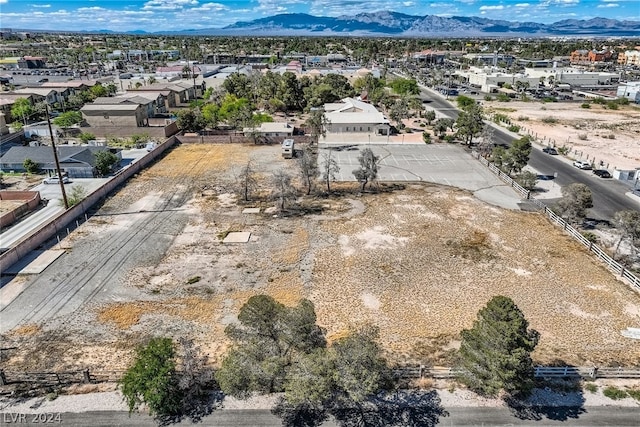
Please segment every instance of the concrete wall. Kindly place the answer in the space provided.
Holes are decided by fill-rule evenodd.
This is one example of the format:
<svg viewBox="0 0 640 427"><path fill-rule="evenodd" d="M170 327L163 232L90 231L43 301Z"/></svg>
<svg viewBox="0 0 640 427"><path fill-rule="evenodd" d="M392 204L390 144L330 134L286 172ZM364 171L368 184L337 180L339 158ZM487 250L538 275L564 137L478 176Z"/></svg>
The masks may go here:
<svg viewBox="0 0 640 427"><path fill-rule="evenodd" d="M106 198L113 190L151 163L165 151L176 143L176 137L171 137L157 147L139 160L108 181L85 198L82 202L59 214L47 223L24 238L7 251L0 255L0 270L4 271L30 252L49 240L74 220L81 216L95 204L102 199Z"/></svg>
<svg viewBox="0 0 640 427"><path fill-rule="evenodd" d="M14 223L19 218L27 213L36 209L40 203L41 200L39 191L0 191L0 200L14 200L25 201L23 203L12 210L0 216L0 227L5 227Z"/></svg>

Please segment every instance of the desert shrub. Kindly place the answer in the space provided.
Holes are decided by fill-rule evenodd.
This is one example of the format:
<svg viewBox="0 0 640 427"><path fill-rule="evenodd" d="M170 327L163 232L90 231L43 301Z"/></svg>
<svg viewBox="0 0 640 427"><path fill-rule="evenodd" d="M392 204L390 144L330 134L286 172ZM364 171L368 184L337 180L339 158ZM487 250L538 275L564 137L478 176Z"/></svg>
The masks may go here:
<svg viewBox="0 0 640 427"><path fill-rule="evenodd" d="M485 95L484 98L485 101L492 101L493 99L491 95Z"/></svg>
<svg viewBox="0 0 640 427"><path fill-rule="evenodd" d="M628 391L627 389L627 394L634 399L640 401L640 389L629 389Z"/></svg>
<svg viewBox="0 0 640 427"><path fill-rule="evenodd" d="M587 383L583 386L585 390L590 392L591 393L596 393L598 389L598 387L596 384L592 383Z"/></svg>
<svg viewBox="0 0 640 427"><path fill-rule="evenodd" d="M512 132L514 132L516 133L520 131L521 127L517 125L509 125L507 129Z"/></svg>
<svg viewBox="0 0 640 427"><path fill-rule="evenodd" d="M581 108L585 109L589 109L590 108L590 104L588 103L582 103L581 106Z"/></svg>
<svg viewBox="0 0 640 427"><path fill-rule="evenodd" d="M597 243L598 241L598 236L592 232L584 231L585 232L581 232L581 235L590 242L593 243Z"/></svg>
<svg viewBox="0 0 640 427"><path fill-rule="evenodd" d="M503 93L499 93L496 97L497 101L502 102L509 102L511 99L508 95Z"/></svg>
<svg viewBox="0 0 640 427"><path fill-rule="evenodd" d="M541 121L546 124L554 124L558 123L558 119L552 116L547 116L543 118L542 117Z"/></svg>
<svg viewBox="0 0 640 427"><path fill-rule="evenodd" d="M569 150L570 150L569 147L563 145L562 147L558 147L557 150L561 155L565 155L568 154Z"/></svg>
<svg viewBox="0 0 640 427"><path fill-rule="evenodd" d="M605 106L607 108L613 110L618 110L619 106L615 101L608 101Z"/></svg>
<svg viewBox="0 0 640 427"><path fill-rule="evenodd" d="M518 115L518 120L521 121L528 121L530 117L521 115L519 117Z"/></svg>
<svg viewBox="0 0 640 427"><path fill-rule="evenodd" d="M614 134L610 134L606 136L608 137L606 138L611 139L615 139L615 135Z"/></svg>
<svg viewBox="0 0 640 427"><path fill-rule="evenodd" d="M587 134L579 134L578 137L579 140L587 140L588 138L587 139Z"/></svg>
<svg viewBox="0 0 640 427"><path fill-rule="evenodd" d="M609 386L603 390L603 394L607 397L613 400L619 400L628 397L628 393L626 391L613 386Z"/></svg>
<svg viewBox="0 0 640 427"><path fill-rule="evenodd" d="M192 277L187 280L187 284L193 284L198 282L202 279L201 278L200 276L195 276L193 277Z"/></svg>

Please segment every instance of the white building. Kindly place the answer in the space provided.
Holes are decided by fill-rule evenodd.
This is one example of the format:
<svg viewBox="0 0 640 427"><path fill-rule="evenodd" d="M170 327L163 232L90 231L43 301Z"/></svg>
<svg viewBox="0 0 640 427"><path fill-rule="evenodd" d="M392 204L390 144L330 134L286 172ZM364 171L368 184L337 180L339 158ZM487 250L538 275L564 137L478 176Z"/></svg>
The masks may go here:
<svg viewBox="0 0 640 427"><path fill-rule="evenodd" d="M367 133L375 135L388 135L390 128L389 122L387 118L371 104L351 98L344 98L341 102L324 104L325 116L328 122L326 126L326 131L327 135L334 133Z"/></svg>
<svg viewBox="0 0 640 427"><path fill-rule="evenodd" d="M635 104L640 104L640 81L635 82L628 82L619 86L617 90L617 97L621 98L625 98L632 102L637 103Z"/></svg>

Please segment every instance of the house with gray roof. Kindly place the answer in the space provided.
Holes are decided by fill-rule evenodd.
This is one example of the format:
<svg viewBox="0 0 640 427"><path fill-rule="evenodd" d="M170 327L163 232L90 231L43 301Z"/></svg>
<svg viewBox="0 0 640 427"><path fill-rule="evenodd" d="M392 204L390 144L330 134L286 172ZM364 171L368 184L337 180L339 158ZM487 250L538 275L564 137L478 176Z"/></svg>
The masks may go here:
<svg viewBox="0 0 640 427"><path fill-rule="evenodd" d="M121 161L121 155L120 150L102 146L74 146L60 145L56 147L60 164L61 170L71 178L89 178L94 177L95 171L95 154L102 151L112 151ZM30 159L39 165L41 170L51 175L56 173L55 160L51 146L38 146L36 147L11 147L0 159L0 170L5 171L26 172L23 165L25 159Z"/></svg>
<svg viewBox="0 0 640 427"><path fill-rule="evenodd" d="M378 111L373 105L353 98L345 98L337 103L328 103L324 105L325 117L327 120L326 128L327 138L332 134L357 133L364 133L374 135L388 135L390 130L389 122L382 112Z"/></svg>

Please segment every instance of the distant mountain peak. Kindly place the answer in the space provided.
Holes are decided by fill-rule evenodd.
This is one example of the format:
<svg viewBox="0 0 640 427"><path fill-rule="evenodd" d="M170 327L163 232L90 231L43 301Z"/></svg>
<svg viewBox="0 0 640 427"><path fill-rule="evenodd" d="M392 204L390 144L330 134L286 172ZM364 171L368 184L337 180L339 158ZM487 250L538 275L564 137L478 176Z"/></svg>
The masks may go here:
<svg viewBox="0 0 640 427"><path fill-rule="evenodd" d="M455 36L480 36L485 35L518 34L535 36L556 35L640 36L640 21L622 21L605 18L594 18L587 20L568 19L549 24L496 20L480 17L443 17L435 15L416 16L390 11L378 11L333 17L320 17L302 13L280 14L245 22L238 22L223 28L222 32L235 33L249 31L265 34L272 33L298 35L331 34L342 35L346 34L380 36L418 36L422 35Z"/></svg>

